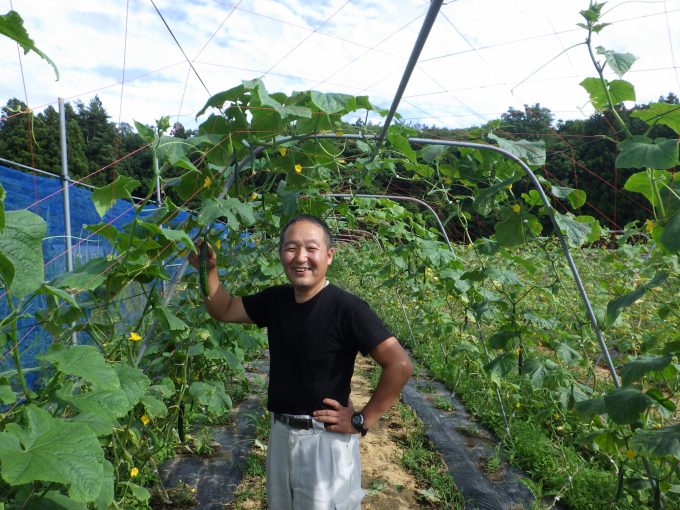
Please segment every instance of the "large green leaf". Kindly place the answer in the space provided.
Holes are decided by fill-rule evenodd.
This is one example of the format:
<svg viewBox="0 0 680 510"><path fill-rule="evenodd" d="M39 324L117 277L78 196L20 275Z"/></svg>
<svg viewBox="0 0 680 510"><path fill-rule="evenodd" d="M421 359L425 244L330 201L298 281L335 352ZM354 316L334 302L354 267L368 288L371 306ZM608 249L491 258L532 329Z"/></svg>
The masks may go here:
<svg viewBox="0 0 680 510"><path fill-rule="evenodd" d="M649 109L643 110L637 110L631 113L631 117L639 118L650 124L656 119L658 118L657 124L664 124L668 126L677 133L680 133L680 105L662 102L658 103L653 103L649 104Z"/></svg>
<svg viewBox="0 0 680 510"><path fill-rule="evenodd" d="M139 221L138 225L145 228L151 232L165 239L169 242L174 242L176 241L183 242L186 248L196 251L194 244L190 236L182 229L175 230L168 228L163 228L155 224Z"/></svg>
<svg viewBox="0 0 680 510"><path fill-rule="evenodd" d="M490 278L503 284L508 285L518 285L523 286L523 282L519 279L519 275L515 272L504 269L500 270L492 267L489 267L484 270L484 274Z"/></svg>
<svg viewBox="0 0 680 510"><path fill-rule="evenodd" d="M187 324L185 323L171 312L165 308L161 307L156 307L153 311L156 318L158 318L164 328L173 331L180 331L184 330L188 328Z"/></svg>
<svg viewBox="0 0 680 510"><path fill-rule="evenodd" d="M659 272L655 277L646 284L640 286L636 289L630 292L608 302L606 316L606 324L611 327L625 308L629 307L646 294L647 289L657 287L667 279L669 273Z"/></svg>
<svg viewBox="0 0 680 510"><path fill-rule="evenodd" d="M606 50L601 46L597 46L597 54L604 55L605 59L611 70L621 78L631 67L638 58L630 53L620 53L610 50Z"/></svg>
<svg viewBox="0 0 680 510"><path fill-rule="evenodd" d="M80 412L96 414L108 419L113 419L125 416L132 406L130 405L126 394L122 389L108 390L99 389L74 395L70 395L58 390L55 393L55 397L62 402L70 406Z"/></svg>
<svg viewBox="0 0 680 510"><path fill-rule="evenodd" d="M231 398L225 392L223 383L219 381L207 381L205 382L195 382L189 387L189 392L192 397L197 399L202 405L207 406L210 412L217 415L221 415L230 410L232 405Z"/></svg>
<svg viewBox="0 0 680 510"><path fill-rule="evenodd" d="M421 151L421 156L425 162L429 165L433 164L435 160L439 159L444 154L452 148L444 145L426 145Z"/></svg>
<svg viewBox="0 0 680 510"><path fill-rule="evenodd" d="M33 51L48 62L54 69L58 81L59 79L59 72L57 66L49 57L36 47L34 42L29 36L23 25L23 19L16 11L10 10L6 15L0 16L0 34L4 35L17 42L24 49L24 54Z"/></svg>
<svg viewBox="0 0 680 510"><path fill-rule="evenodd" d="M107 510L114 500L115 493L114 484L115 478L113 465L108 461L104 459L103 466L104 480L100 492L94 502L94 507L98 510Z"/></svg>
<svg viewBox="0 0 680 510"><path fill-rule="evenodd" d="M82 423L88 426L96 436L106 436L112 433L113 429L113 424L111 420L94 413L87 412L85 413L80 413L73 418L64 420L68 422Z"/></svg>
<svg viewBox="0 0 680 510"><path fill-rule="evenodd" d="M417 158L415 151L411 148L410 144L406 138L398 134L394 133L389 133L387 137L393 149L405 155L412 163L416 163Z"/></svg>
<svg viewBox="0 0 680 510"><path fill-rule="evenodd" d="M4 257L3 265L10 263L13 267L13 279L5 282L12 294L20 298L35 292L44 282L44 276L42 243L46 230L46 222L39 216L26 210L7 211L5 228L0 237L0 252ZM9 274L3 270L3 278L7 278Z"/></svg>
<svg viewBox="0 0 680 510"><path fill-rule="evenodd" d="M68 423L63 420L52 418L48 412L30 404L24 411L26 428L14 423L7 424L7 433L0 433L0 459L2 463L2 476L5 481L12 485L42 481L62 483L68 486L69 496L76 501L85 502L94 500L99 493L104 482L103 467L104 454L95 435L86 425L79 423Z"/></svg>
<svg viewBox="0 0 680 510"><path fill-rule="evenodd" d="M144 404L146 411L147 415L152 418L157 416L163 417L167 416L168 410L163 402L150 395L145 395L142 399L142 403Z"/></svg>
<svg viewBox="0 0 680 510"><path fill-rule="evenodd" d="M236 198L230 198L228 199L221 199L207 200L201 211L197 216L197 220L200 225L208 225L221 217L226 217L229 221L229 227L235 230L239 229L239 222L246 226L253 225L256 221L254 214L253 207L251 203L244 204Z"/></svg>
<svg viewBox="0 0 680 510"><path fill-rule="evenodd" d="M672 426L655 429L637 429L630 443L631 450L637 454L652 458L672 457L680 461L680 423Z"/></svg>
<svg viewBox="0 0 680 510"><path fill-rule="evenodd" d="M651 138L641 135L635 135L619 143L620 152L615 163L615 168L650 168L659 170L672 168L680 164L678 157L678 139L674 139L668 140L664 138L658 138L652 141Z"/></svg>
<svg viewBox="0 0 680 510"><path fill-rule="evenodd" d="M496 240L501 246L510 247L521 245L534 237L529 227L523 221L521 216L515 214L505 218L494 226Z"/></svg>
<svg viewBox="0 0 680 510"><path fill-rule="evenodd" d="M62 494L57 490L50 490L39 500L39 504L34 508L38 508L41 510L88 510L87 504L80 502L78 502ZM27 508L40 496L34 493L28 501Z"/></svg>
<svg viewBox="0 0 680 510"><path fill-rule="evenodd" d="M76 375L103 389L120 389L121 387L118 377L112 366L107 363L99 349L93 346L81 345L74 345L67 347L62 344L52 344L45 354L37 354L36 358L47 361L54 364L57 370L67 375Z"/></svg>
<svg viewBox="0 0 680 510"><path fill-rule="evenodd" d="M591 224L579 222L570 213L562 214L555 211L553 213L556 221L563 234L566 234L569 240L578 245L580 245L587 241L588 237L591 233Z"/></svg>
<svg viewBox="0 0 680 510"><path fill-rule="evenodd" d="M495 333L487 340L487 344L490 349L497 350L502 350L506 349L509 341L517 337L519 333L512 331L500 331Z"/></svg>
<svg viewBox="0 0 680 510"><path fill-rule="evenodd" d="M103 217L105 213L109 211L117 200L123 198L133 202L131 191L140 185L140 182L135 179L121 175L119 175L114 182L100 188L95 189L91 195L91 199L100 217Z"/></svg>
<svg viewBox="0 0 680 510"><path fill-rule="evenodd" d="M354 97L349 95L336 93L329 93L327 94L316 91L311 91L311 99L314 105L322 111L329 114L332 114L341 112L347 108L352 108L353 105L356 110L356 101Z"/></svg>
<svg viewBox="0 0 680 510"><path fill-rule="evenodd" d="M105 279L110 266L115 263L108 260L104 257L98 257L89 260L84 265L79 267L68 273L58 276L50 282L50 286L60 288L71 288L82 292L93 289L99 286Z"/></svg>
<svg viewBox="0 0 680 510"><path fill-rule="evenodd" d="M244 89L245 90L243 85L239 85L226 91L221 92L214 95L208 100L204 106L196 115L197 118L202 115L209 107L216 108L221 108L226 104L238 100L243 101L247 98L243 96Z"/></svg>
<svg viewBox="0 0 680 510"><path fill-rule="evenodd" d="M675 188L677 194L677 180L673 183L673 174L664 170L655 170L651 172L651 176L656 182L657 188L661 197L661 202L663 206L669 210L680 210L680 202L669 190L666 186ZM625 190L641 193L655 206L659 207L658 200L653 192L648 171L644 171L633 174L629 177L624 186Z"/></svg>
<svg viewBox="0 0 680 510"><path fill-rule="evenodd" d="M605 408L608 415L614 422L620 425L625 425L633 423L640 419L640 414L644 412L649 406L655 403L655 400L647 394L642 393L640 388L636 386L629 386L611 390L604 398Z"/></svg>
<svg viewBox="0 0 680 510"><path fill-rule="evenodd" d="M81 309L73 296L64 290L44 284L34 293L41 294L50 295L62 299L76 309Z"/></svg>
<svg viewBox="0 0 680 510"><path fill-rule="evenodd" d="M545 164L546 158L546 146L544 141L511 140L503 139L491 133L487 136L498 143L501 148L520 158L525 159L528 164L541 166Z"/></svg>
<svg viewBox="0 0 680 510"><path fill-rule="evenodd" d="M477 210L483 202L488 198L507 188L520 178L519 177L515 178L514 176L501 182L495 184L483 190L481 194L474 199L472 206Z"/></svg>
<svg viewBox="0 0 680 510"><path fill-rule="evenodd" d="M120 380L120 384L128 399L129 406L134 406L142 399L151 383L151 380L145 375L141 369L131 367L124 362L115 364L115 370Z"/></svg>
<svg viewBox="0 0 680 510"><path fill-rule="evenodd" d="M621 369L621 381L623 386L627 386L640 379L646 374L652 371L660 371L670 364L674 356L672 353L665 356L647 355L641 355L636 359L626 362Z"/></svg>
<svg viewBox="0 0 680 510"><path fill-rule="evenodd" d="M659 240L662 246L672 254L674 254L680 251L680 210L678 210L669 219L663 230Z"/></svg>
<svg viewBox="0 0 680 510"><path fill-rule="evenodd" d="M133 119L134 124L137 129L138 133L146 142L150 143L155 140L155 134L154 129L143 124Z"/></svg>
<svg viewBox="0 0 680 510"><path fill-rule="evenodd" d="M599 110L604 110L609 109L609 104L607 98L606 92L599 78L587 78L579 84L588 92L591 101L594 107ZM627 101L635 101L636 97L633 85L626 81L622 80L615 80L611 82L605 81L614 105Z"/></svg>
<svg viewBox="0 0 680 510"><path fill-rule="evenodd" d="M512 353L503 353L495 358L489 363L483 366L485 372L492 374L496 374L500 376L504 376L508 374L516 365L516 359Z"/></svg>
<svg viewBox="0 0 680 510"><path fill-rule="evenodd" d="M601 397L592 399L580 401L575 403L575 410L578 415L585 418L586 420L590 420L596 415L601 415L605 413L605 405L604 398Z"/></svg>

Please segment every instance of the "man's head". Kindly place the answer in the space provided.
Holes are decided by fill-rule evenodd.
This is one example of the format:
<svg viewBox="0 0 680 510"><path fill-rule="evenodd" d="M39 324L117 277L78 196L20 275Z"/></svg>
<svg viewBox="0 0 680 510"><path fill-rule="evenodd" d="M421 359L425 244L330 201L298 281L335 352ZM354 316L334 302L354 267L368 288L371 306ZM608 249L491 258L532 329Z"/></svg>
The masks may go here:
<svg viewBox="0 0 680 510"><path fill-rule="evenodd" d="M294 287L305 291L312 290L317 292L322 289L326 281L326 272L333 259L332 244L332 236L328 227L323 221L311 215L303 214L293 218L283 227L280 238L279 247L280 259L287 277Z"/></svg>

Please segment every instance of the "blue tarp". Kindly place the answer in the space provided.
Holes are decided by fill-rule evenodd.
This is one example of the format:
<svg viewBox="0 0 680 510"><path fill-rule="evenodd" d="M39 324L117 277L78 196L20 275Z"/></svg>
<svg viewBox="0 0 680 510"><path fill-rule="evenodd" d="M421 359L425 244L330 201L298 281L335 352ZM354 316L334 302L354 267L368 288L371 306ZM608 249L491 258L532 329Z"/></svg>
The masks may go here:
<svg viewBox="0 0 680 510"><path fill-rule="evenodd" d="M66 272L67 265L62 185L59 179L26 173L0 166L0 183L6 191L4 206L6 211L26 209L41 216L47 222L47 230L43 246L45 281L49 282L57 276ZM112 209L101 218L95 208L88 190L71 186L69 192L74 268L78 267L95 257L105 256L111 252L111 247L107 240L86 230L85 226L103 222L111 224L121 230L124 225L134 220L134 205L124 200L118 200ZM52 342L51 336L32 318L18 320L18 335L22 366L26 368L35 366L35 355L45 350ZM134 296L138 293L131 287L124 297L126 309L132 314L141 312L144 304L143 296ZM15 367L6 345L0 365L0 371L11 370ZM27 312L31 314L47 306L43 295L34 298ZM0 313L2 317L9 315L9 305L3 298L0 302ZM38 373L29 373L26 378L29 386L35 382ZM184 220L188 213L181 213L174 221ZM154 212L156 207L148 207L145 211Z"/></svg>

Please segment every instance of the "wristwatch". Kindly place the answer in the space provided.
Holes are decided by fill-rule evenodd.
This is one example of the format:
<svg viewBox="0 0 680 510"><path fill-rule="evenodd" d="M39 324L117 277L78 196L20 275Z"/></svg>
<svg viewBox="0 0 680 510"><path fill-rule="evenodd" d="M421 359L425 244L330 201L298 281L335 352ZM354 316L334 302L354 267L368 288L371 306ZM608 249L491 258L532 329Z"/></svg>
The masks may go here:
<svg viewBox="0 0 680 510"><path fill-rule="evenodd" d="M351 418L351 423L354 428L359 432L360 432L362 437L365 436L368 431L364 426L365 418L361 412L355 412Z"/></svg>

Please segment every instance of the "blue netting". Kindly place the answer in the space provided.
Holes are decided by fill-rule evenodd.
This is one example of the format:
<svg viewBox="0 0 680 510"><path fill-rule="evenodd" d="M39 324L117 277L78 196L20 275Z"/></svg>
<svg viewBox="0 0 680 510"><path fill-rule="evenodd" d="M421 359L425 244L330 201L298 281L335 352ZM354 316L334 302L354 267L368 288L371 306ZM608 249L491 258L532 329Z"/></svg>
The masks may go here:
<svg viewBox="0 0 680 510"><path fill-rule="evenodd" d="M67 264L62 185L58 178L36 176L0 166L0 182L7 193L4 204L6 211L26 209L39 215L47 222L47 230L43 245L45 281L49 282L57 276L66 272ZM86 230L84 226L104 222L109 223L121 230L122 226L133 221L135 213L132 203L120 199L102 219L97 212L87 190L70 186L69 194L74 269L91 259L111 254L112 247L107 240ZM36 366L35 355L46 350L53 340L51 336L38 324L33 316L35 312L47 306L43 295L34 298L26 311L32 317L18 320L18 335L22 366L28 368ZM130 320L138 319L145 302L138 286L129 286L120 296L123 316ZM5 346L0 371L11 370L15 368L9 352L9 346ZM9 306L4 298L0 303L0 318L9 315ZM30 388L41 374L32 371L25 375ZM88 335L80 333L78 343L88 343ZM156 210L156 206L146 208L141 217ZM173 221L183 221L187 213L180 213Z"/></svg>

